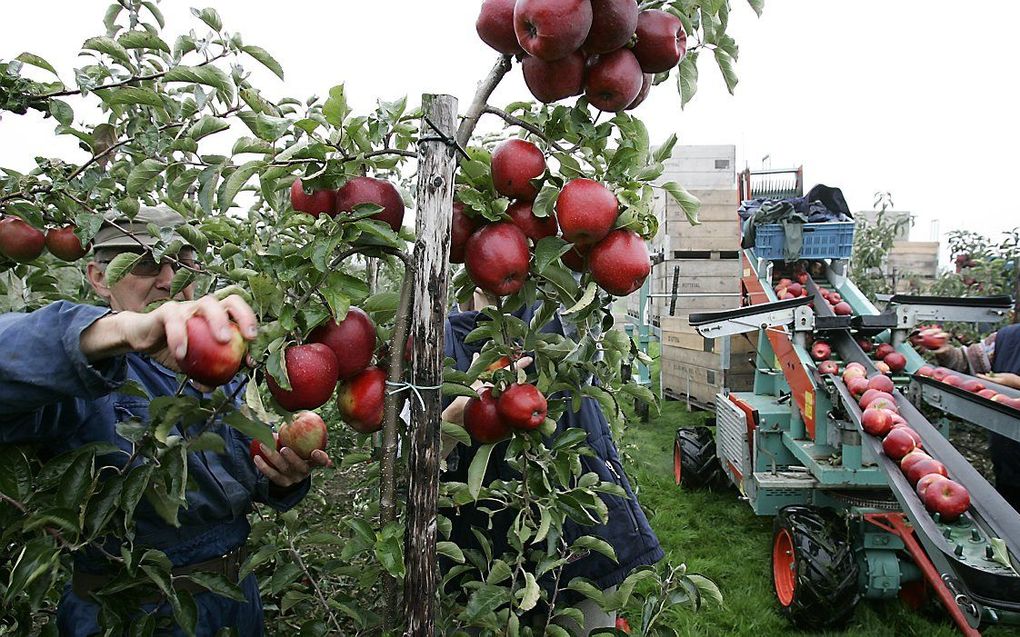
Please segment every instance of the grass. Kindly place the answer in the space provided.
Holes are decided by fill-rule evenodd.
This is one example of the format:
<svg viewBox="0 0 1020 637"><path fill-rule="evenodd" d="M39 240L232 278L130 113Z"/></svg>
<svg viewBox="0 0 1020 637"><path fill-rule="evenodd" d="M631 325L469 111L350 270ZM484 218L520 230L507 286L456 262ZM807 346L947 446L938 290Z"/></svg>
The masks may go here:
<svg viewBox="0 0 1020 637"><path fill-rule="evenodd" d="M772 519L754 515L749 505L739 499L735 488L715 492L682 490L674 484L672 472L673 440L677 427L698 425L708 414L688 412L683 402L664 402L661 414L646 424L632 418L625 434L624 449L629 457L630 474L636 478L641 502L671 564L687 563L688 572L702 574L715 582L722 591L725 606L704 608L696 613L676 610L669 619L669 624L682 635L769 637L775 635L809 635L813 633L795 631L779 613L772 586L770 558ZM881 602L862 600L850 624L845 631L813 634L869 637L890 636L948 637L959 634L943 610L918 614L895 600ZM987 636L1015 635L1015 627L1001 627L982 631Z"/></svg>

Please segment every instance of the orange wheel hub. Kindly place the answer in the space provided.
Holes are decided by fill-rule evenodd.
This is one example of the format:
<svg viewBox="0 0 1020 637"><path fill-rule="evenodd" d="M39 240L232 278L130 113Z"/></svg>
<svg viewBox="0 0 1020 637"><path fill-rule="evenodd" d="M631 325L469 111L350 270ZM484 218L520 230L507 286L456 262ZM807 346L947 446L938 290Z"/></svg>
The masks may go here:
<svg viewBox="0 0 1020 637"><path fill-rule="evenodd" d="M796 587L795 560L791 535L787 529L780 529L774 540L773 553L773 573L774 585L778 599L783 606L787 607L792 604Z"/></svg>
<svg viewBox="0 0 1020 637"><path fill-rule="evenodd" d="M673 471L675 483L678 487L681 483L682 471L681 450L681 446L679 441L675 441L674 446Z"/></svg>

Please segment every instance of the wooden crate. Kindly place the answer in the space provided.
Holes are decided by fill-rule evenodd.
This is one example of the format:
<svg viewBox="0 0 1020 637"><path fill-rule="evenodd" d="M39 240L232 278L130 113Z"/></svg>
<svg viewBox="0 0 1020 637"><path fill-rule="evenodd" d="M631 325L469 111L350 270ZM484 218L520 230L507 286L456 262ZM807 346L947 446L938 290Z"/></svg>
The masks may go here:
<svg viewBox="0 0 1020 637"><path fill-rule="evenodd" d="M720 354L716 351L703 351L663 345L661 349L660 360L661 370L675 372L688 367L697 368L703 371L714 371L719 372L721 368ZM748 350L747 343L731 339L730 373L736 375L753 373L756 369L754 352ZM734 351L741 348L746 351Z"/></svg>
<svg viewBox="0 0 1020 637"><path fill-rule="evenodd" d="M933 278L937 275L938 263L939 242L927 242L895 241L888 257L890 271L895 270L898 276L916 275L922 277Z"/></svg>
<svg viewBox="0 0 1020 637"><path fill-rule="evenodd" d="M700 336L688 323L689 331L677 331L665 329L660 330L661 337L660 342L664 348L677 348L714 353L718 351L721 346L719 340ZM731 338L731 353L738 354L745 354L756 350L757 334L752 332L746 339L741 336L735 336Z"/></svg>

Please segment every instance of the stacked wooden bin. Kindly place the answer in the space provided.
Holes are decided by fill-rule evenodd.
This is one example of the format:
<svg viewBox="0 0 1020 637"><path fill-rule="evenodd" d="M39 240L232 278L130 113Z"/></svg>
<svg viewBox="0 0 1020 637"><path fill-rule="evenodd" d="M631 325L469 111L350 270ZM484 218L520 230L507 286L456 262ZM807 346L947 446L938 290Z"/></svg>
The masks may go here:
<svg viewBox="0 0 1020 637"><path fill-rule="evenodd" d="M661 349L660 364L663 393L666 397L686 401L694 406L710 407L724 383L720 352L721 342L701 337L689 323L690 314L740 307L740 226L736 212L739 204L735 181L735 146L686 146L677 148L661 181L675 181L683 185L701 201L700 225L691 226L679 205L662 191L656 201L660 222L660 233L651 249L664 251L665 261L653 268L651 293L657 295L678 293L671 312L672 298L654 297L649 306L649 321L660 329ZM724 384L732 390L750 390L753 379L754 342L740 337L731 340L730 366Z"/></svg>

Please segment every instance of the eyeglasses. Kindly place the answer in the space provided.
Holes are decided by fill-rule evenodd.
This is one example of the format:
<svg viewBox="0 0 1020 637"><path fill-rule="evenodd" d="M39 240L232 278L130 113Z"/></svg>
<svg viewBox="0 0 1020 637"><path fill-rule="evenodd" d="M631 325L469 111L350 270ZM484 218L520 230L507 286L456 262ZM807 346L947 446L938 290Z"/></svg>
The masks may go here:
<svg viewBox="0 0 1020 637"><path fill-rule="evenodd" d="M165 259L161 262L157 263L150 254L145 254L133 267L131 271L132 275L140 277L150 278L158 276L162 270L163 264L168 264L174 273L178 272L181 268L198 269L198 263L194 258L182 257L178 256L173 260ZM113 261L111 260L99 260L98 263L107 264Z"/></svg>

